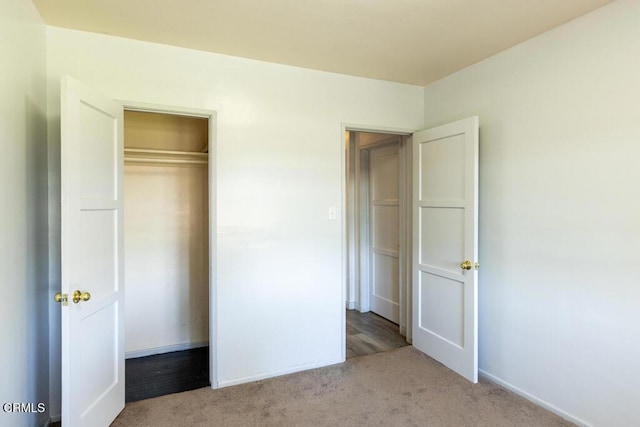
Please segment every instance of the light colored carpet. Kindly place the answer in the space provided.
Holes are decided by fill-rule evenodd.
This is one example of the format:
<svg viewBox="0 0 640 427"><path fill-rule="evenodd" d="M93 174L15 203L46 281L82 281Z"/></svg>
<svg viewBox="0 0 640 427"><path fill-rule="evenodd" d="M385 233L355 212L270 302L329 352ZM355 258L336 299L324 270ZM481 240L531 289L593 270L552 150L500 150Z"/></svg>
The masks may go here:
<svg viewBox="0 0 640 427"><path fill-rule="evenodd" d="M409 346L387 352L350 359L345 363L237 386L214 390L206 388L127 404L112 426L354 426L570 426L568 422L493 383L483 380L473 385L432 359Z"/></svg>

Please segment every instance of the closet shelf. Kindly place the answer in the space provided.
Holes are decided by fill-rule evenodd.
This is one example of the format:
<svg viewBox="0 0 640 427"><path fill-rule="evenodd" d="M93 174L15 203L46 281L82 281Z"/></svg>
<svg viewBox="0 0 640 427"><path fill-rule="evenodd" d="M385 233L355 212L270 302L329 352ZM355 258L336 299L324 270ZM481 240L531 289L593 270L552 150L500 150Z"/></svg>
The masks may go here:
<svg viewBox="0 0 640 427"><path fill-rule="evenodd" d="M186 165L207 165L208 161L208 154L200 152L177 151L163 150L124 148L124 161L128 164L163 164Z"/></svg>

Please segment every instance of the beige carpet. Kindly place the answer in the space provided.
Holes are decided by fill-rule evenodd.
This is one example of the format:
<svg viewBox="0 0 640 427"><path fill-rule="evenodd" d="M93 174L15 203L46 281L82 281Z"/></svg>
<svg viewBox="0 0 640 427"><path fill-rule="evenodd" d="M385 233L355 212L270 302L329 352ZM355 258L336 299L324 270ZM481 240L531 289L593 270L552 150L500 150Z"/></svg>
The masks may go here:
<svg viewBox="0 0 640 427"><path fill-rule="evenodd" d="M570 426L568 422L514 394L492 383L482 380L476 385L471 384L432 359L409 346L392 351L350 359L345 363L252 383L215 390L207 388L155 398L128 404L111 426L356 426Z"/></svg>

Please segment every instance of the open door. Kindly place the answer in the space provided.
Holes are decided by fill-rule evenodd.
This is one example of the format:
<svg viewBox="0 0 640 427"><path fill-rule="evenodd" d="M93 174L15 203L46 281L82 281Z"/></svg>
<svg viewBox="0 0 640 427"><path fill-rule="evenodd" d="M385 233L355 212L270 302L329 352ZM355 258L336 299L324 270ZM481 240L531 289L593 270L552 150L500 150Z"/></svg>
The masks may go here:
<svg viewBox="0 0 640 427"><path fill-rule="evenodd" d="M71 78L65 77L62 82L61 95L61 125L62 267L62 289L55 299L62 303L62 424L66 427L90 426L95 427L108 426L124 407L125 391L124 385L123 224L122 170L123 166L123 107L117 103L106 98Z"/></svg>
<svg viewBox="0 0 640 427"><path fill-rule="evenodd" d="M477 382L477 325L478 211L478 165L479 121L477 116L419 132L413 134L413 346L444 364L470 381Z"/></svg>

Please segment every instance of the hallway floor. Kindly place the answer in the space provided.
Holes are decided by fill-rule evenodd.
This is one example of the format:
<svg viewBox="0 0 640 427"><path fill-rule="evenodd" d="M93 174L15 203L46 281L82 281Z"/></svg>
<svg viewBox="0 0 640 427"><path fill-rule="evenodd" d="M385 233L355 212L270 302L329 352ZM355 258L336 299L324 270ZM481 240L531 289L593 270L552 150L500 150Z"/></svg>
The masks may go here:
<svg viewBox="0 0 640 427"><path fill-rule="evenodd" d="M347 310L346 315L346 334L347 338L346 347L346 355L347 359L360 356L382 352L409 345L399 331L398 325L372 312L361 313L356 310Z"/></svg>

